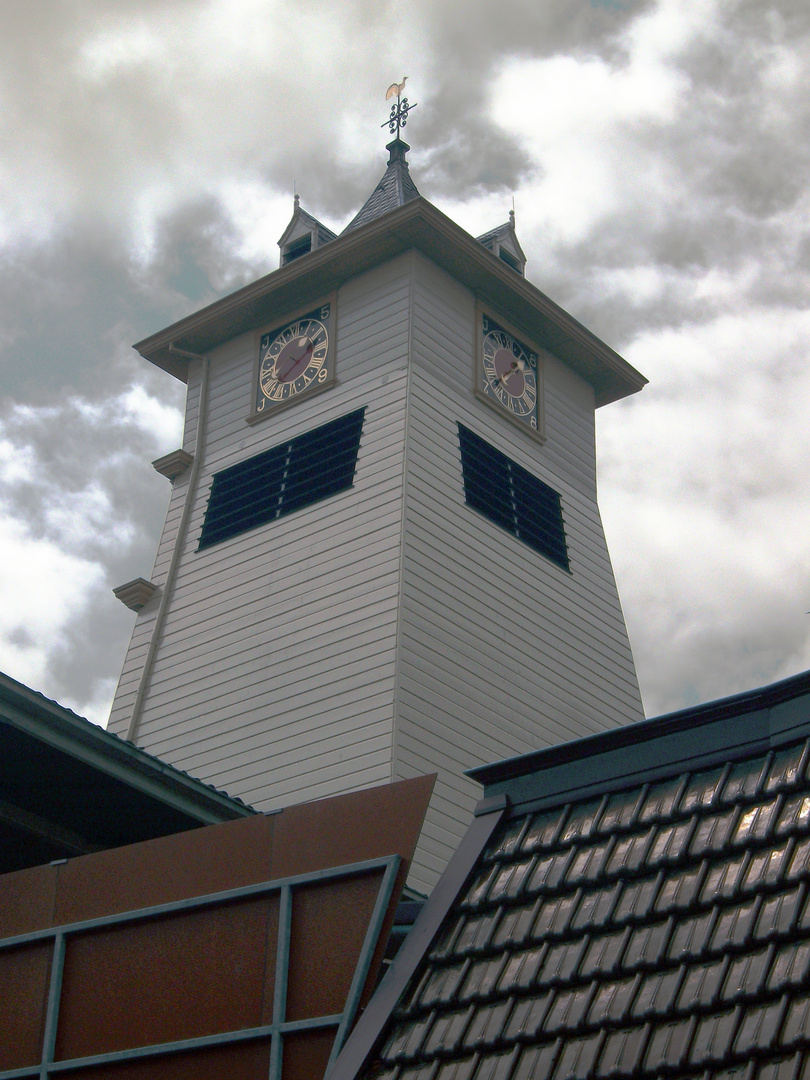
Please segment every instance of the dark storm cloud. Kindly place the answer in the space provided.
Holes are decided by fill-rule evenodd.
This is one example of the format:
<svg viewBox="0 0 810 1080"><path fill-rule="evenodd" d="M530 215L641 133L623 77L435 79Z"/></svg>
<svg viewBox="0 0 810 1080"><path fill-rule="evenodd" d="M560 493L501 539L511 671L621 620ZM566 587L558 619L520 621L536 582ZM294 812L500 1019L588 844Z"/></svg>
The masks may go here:
<svg viewBox="0 0 810 1080"><path fill-rule="evenodd" d="M89 230L71 222L52 240L17 242L0 260L0 376L3 392L27 401L58 402L74 388L92 400L115 391L125 379L141 378L147 367L130 350L131 343L268 271L271 263L244 261L235 251L234 225L214 198L208 197L178 207L158 222L153 246L146 259L137 258L123 237L108 230Z"/></svg>

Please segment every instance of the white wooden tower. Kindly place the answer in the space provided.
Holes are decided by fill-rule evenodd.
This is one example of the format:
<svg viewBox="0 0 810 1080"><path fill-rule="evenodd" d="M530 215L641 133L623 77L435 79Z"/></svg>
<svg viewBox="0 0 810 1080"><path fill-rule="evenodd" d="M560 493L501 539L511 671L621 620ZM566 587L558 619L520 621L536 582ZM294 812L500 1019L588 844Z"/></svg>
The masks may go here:
<svg viewBox="0 0 810 1080"><path fill-rule="evenodd" d="M405 160L407 145L396 138L385 174L361 212L338 238L296 204L277 271L138 344L142 356L189 384L183 448L154 464L173 481L170 505L150 582L139 580L116 592L139 612L112 710L110 729L263 810L427 772L440 774L411 882L429 890L468 823L479 789L463 772L475 766L643 718L638 684L597 507L593 409L641 389L645 381L637 371L527 281L513 220L476 240L418 195Z"/></svg>

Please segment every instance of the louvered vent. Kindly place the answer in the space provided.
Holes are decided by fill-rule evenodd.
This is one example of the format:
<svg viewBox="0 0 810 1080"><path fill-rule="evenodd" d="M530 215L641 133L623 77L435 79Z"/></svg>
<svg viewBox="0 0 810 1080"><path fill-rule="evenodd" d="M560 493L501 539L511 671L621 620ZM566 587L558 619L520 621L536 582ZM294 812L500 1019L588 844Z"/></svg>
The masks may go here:
<svg viewBox="0 0 810 1080"><path fill-rule="evenodd" d="M459 436L466 503L490 520L566 570L569 566L560 498L558 493L459 423Z"/></svg>
<svg viewBox="0 0 810 1080"><path fill-rule="evenodd" d="M214 475L198 550L237 535L350 488L353 482L365 409L361 409L222 471Z"/></svg>

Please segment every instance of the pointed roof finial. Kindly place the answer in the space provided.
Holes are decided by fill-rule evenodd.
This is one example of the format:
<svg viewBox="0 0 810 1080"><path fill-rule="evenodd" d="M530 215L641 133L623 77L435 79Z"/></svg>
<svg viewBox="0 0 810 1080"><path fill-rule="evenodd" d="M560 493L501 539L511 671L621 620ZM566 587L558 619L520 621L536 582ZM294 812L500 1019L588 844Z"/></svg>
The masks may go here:
<svg viewBox="0 0 810 1080"><path fill-rule="evenodd" d="M397 100L396 105L392 105L388 120L380 126L383 127L389 126L390 134L394 134L399 141L400 129L406 127L408 112L418 104L409 105L407 98L400 97L408 77L404 76L400 83L392 83L386 93L386 101L396 95Z"/></svg>

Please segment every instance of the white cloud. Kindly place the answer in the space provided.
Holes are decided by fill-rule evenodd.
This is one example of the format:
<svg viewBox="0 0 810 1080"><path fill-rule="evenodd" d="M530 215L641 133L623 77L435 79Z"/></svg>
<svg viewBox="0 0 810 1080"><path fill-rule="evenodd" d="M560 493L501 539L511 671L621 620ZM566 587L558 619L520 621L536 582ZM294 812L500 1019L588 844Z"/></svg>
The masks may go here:
<svg viewBox="0 0 810 1080"><path fill-rule="evenodd" d="M23 522L10 518L5 512L0 517L0 594L4 598L0 610L0 670L12 673L17 679L37 688L47 686L53 654L61 650L65 629L88 605L91 592L101 587L104 579L104 568L97 563L71 554L60 544L32 535Z"/></svg>
<svg viewBox="0 0 810 1080"><path fill-rule="evenodd" d="M179 445L182 438L182 415L177 408L163 402L150 393L141 385L137 384L130 387L106 405L105 411L119 423L137 426L149 433L161 444L169 445L173 443Z"/></svg>

